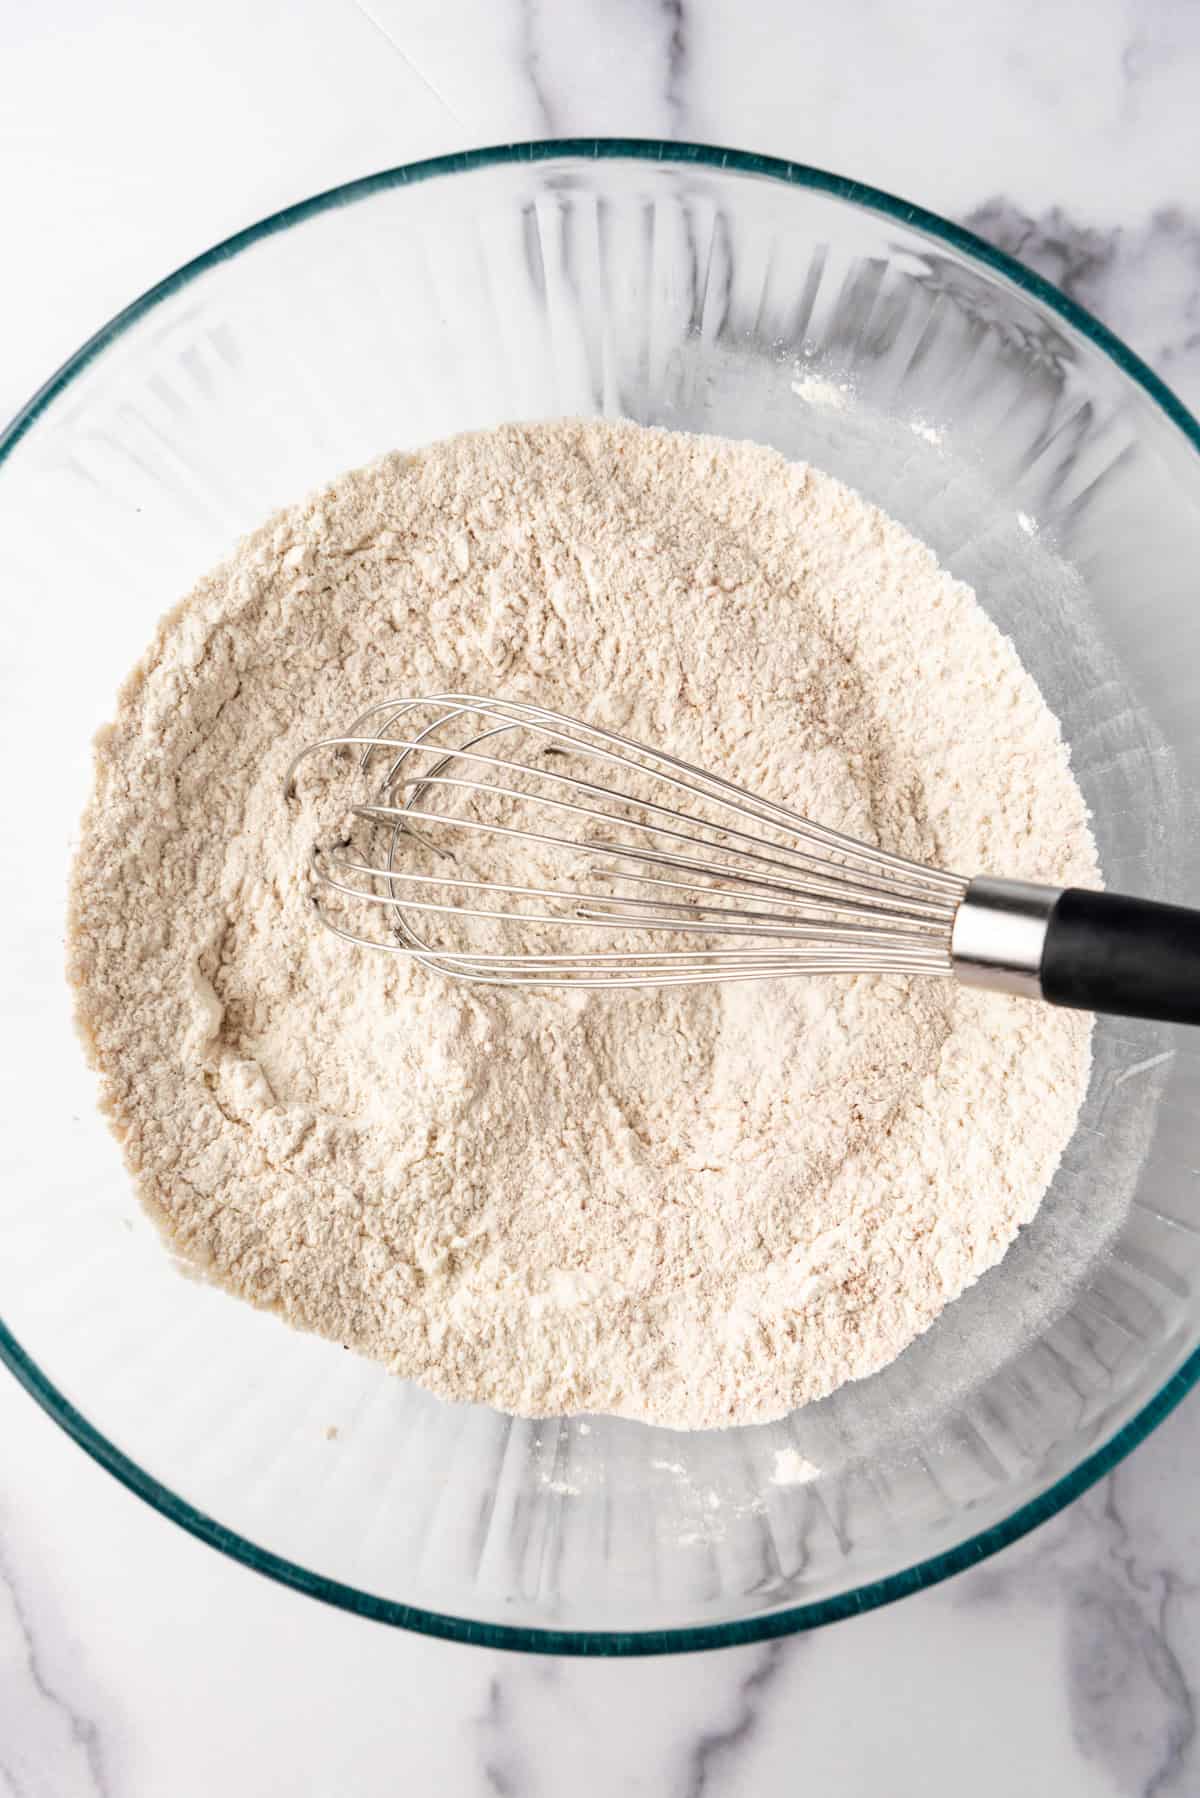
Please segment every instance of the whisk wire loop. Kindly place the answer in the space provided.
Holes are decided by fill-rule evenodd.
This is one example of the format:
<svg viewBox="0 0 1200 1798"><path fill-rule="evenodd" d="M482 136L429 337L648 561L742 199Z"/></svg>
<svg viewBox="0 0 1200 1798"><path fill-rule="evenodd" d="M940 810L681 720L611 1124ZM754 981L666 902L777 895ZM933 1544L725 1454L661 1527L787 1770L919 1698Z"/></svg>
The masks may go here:
<svg viewBox="0 0 1200 1798"><path fill-rule="evenodd" d="M285 793L294 793L299 764L316 753L355 752L359 789L342 812L349 827L339 842L314 846L310 866L315 907L329 929L340 938L407 956L450 978L516 986L632 987L778 978L798 974L951 974L951 928L968 881L850 837L671 754L533 704L453 694L380 701L345 731L302 749L286 772ZM578 950L570 939L581 930L589 934Z"/></svg>

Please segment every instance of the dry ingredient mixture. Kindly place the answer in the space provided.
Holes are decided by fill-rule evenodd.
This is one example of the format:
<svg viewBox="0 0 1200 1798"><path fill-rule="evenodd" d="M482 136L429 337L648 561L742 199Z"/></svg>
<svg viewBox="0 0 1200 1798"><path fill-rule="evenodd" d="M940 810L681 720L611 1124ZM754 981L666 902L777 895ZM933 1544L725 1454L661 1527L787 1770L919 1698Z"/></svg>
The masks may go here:
<svg viewBox="0 0 1200 1798"><path fill-rule="evenodd" d="M1090 1019L938 982L869 977L611 994L472 989L341 942L318 926L307 900L306 861L330 804L316 773L285 806L280 779L293 752L389 694L461 690L531 699L670 748L839 829L959 871L1094 882L1095 849L1057 725L1010 645L921 543L832 478L760 447L601 422L565 422L469 435L351 473L258 530L164 622L102 736L71 896L69 963L83 1033L141 1194L179 1253L240 1295L380 1360L442 1394L529 1414L597 1409L689 1428L770 1419L888 1363L1002 1253L1037 1207L1073 1128L1089 1072Z"/></svg>

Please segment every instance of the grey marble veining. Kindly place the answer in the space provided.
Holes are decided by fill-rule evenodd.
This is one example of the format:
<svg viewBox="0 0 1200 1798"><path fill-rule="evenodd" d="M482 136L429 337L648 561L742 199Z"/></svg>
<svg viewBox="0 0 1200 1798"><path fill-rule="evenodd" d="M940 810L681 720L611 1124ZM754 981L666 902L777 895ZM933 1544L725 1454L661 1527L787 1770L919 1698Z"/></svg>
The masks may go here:
<svg viewBox="0 0 1200 1798"><path fill-rule="evenodd" d="M1200 1585L1143 1541L1123 1511L1122 1496L1131 1476L1121 1469L1015 1551L978 1570L955 1599L982 1609L999 1604L1048 1610L1062 1619L1064 1694L1074 1738L1085 1761L1108 1775L1116 1792L1143 1794L1190 1791L1195 1771L1195 1667L1189 1640Z"/></svg>
<svg viewBox="0 0 1200 1798"><path fill-rule="evenodd" d="M467 123L452 102L405 46L404 42L396 36L364 0L354 0L354 4L365 19L379 35L450 119L457 125L466 129Z"/></svg>
<svg viewBox="0 0 1200 1798"><path fill-rule="evenodd" d="M57 1792L107 1798L110 1790L103 1756L101 1727L95 1716L85 1712L63 1686L47 1659L58 1646L35 1621L25 1586L27 1573L0 1519L0 1664L4 1669L5 1700L0 1717L7 1726L0 1733L0 1777L16 1796L42 1788L45 1767L54 1767Z"/></svg>
<svg viewBox="0 0 1200 1798"><path fill-rule="evenodd" d="M1200 403L1200 209L1175 205L1154 209L1142 225L1106 227L1076 220L1056 205L1034 217L1004 198L994 197L968 212L961 221L989 241L1037 270L1126 339L1192 407Z"/></svg>
<svg viewBox="0 0 1200 1798"><path fill-rule="evenodd" d="M1200 1404L1188 1402L1097 1488L1021 1543L945 1585L814 1636L660 1662L579 1663L488 1653L390 1632L284 1591L189 1540L88 1462L6 1377L0 1377L0 1790L27 1798L211 1798L211 1793L377 1797L403 1790L526 1797L627 1793L693 1798L794 1789L827 1794L1192 1798L1200 1789L1200 1506ZM1200 209L1196 201L1194 96L1200 81L1200 10L1165 0L1110 0L883 8L864 0L820 10L777 0L459 0L299 0L286 14L218 0L202 12L139 0L109 19L71 0L43 23L12 7L0 21L12 116L0 129L11 265L29 274L1 292L0 408L13 406L115 307L206 243L303 194L376 167L481 143L548 134L682 136L738 145L838 169L946 212L1040 270L1119 332L1194 405L1200 404Z"/></svg>
<svg viewBox="0 0 1200 1798"><path fill-rule="evenodd" d="M682 1798L704 1798L736 1764L743 1746L749 1742L758 1726L764 1706L769 1703L791 1656L791 1644L783 1640L764 1644L748 1657L749 1665L734 1685L734 1709L727 1721L708 1728L700 1727L690 1743L680 1785Z"/></svg>
<svg viewBox="0 0 1200 1798"><path fill-rule="evenodd" d="M565 134L556 122L556 114L559 110L557 94L552 102L544 76L544 51L539 30L540 17L537 0L520 0L520 65L530 88L540 123L541 133L547 136L560 136Z"/></svg>

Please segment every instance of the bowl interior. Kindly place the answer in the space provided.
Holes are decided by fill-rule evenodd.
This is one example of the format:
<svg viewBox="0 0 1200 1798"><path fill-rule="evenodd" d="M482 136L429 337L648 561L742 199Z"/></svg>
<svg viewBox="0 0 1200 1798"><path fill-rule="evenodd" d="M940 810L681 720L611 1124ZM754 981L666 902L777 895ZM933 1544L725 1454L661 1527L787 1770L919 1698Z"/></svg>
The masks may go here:
<svg viewBox="0 0 1200 1798"><path fill-rule="evenodd" d="M1111 885L1173 898L1200 891L1200 613L1200 462L1186 432L1092 334L934 223L829 179L741 159L601 146L595 155L495 153L370 181L269 223L167 282L85 352L11 435L0 471L0 568L10 601L0 734L11 767L35 766L3 873L9 922L0 945L12 1017L4 1078L9 1119L0 1228L0 1316L36 1366L26 1376L52 1408L73 1405L168 1512L218 1520L224 1546L338 1600L401 1622L534 1646L610 1648L721 1640L834 1615L950 1566L963 1546L1030 1521L1164 1389L1200 1337L1200 1192L1194 1171L1200 1060L1185 1032L1110 1020L1097 1027L1095 1074L1078 1130L1039 1215L1007 1257L888 1370L776 1425L686 1436L605 1418L529 1423L440 1401L179 1273L132 1196L72 1035L63 975L61 890L89 775L88 741L163 611L272 508L382 451L513 418L593 413L759 440L839 474L926 540L1006 630L1064 725Z"/></svg>

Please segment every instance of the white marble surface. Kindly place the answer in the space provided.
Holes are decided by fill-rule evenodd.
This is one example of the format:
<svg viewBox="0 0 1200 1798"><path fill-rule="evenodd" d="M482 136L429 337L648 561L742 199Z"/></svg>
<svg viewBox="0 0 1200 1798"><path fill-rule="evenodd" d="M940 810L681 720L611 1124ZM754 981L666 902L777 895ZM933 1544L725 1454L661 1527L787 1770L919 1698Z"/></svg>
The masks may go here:
<svg viewBox="0 0 1200 1798"><path fill-rule="evenodd" d="M30 1798L394 1793L701 1795L789 1790L845 1794L1181 1798L1200 1791L1200 1512L1200 1405L1191 1401L1103 1485L1023 1543L935 1591L819 1634L763 1647L650 1663L596 1664L520 1658L421 1640L341 1615L261 1580L180 1534L97 1470L4 1375L0 1392L0 1791ZM676 135L754 148L839 169L954 215L1036 264L1126 336L1194 407L1200 405L1200 196L1196 184L1195 94L1200 84L1200 11L1177 0L916 0L905 8L875 0L605 0L291 0L288 5L71 0L46 10L12 0L0 10L0 158L7 256L0 296L0 411L9 411L112 310L198 249L281 204L374 168L476 143L547 134Z"/></svg>

